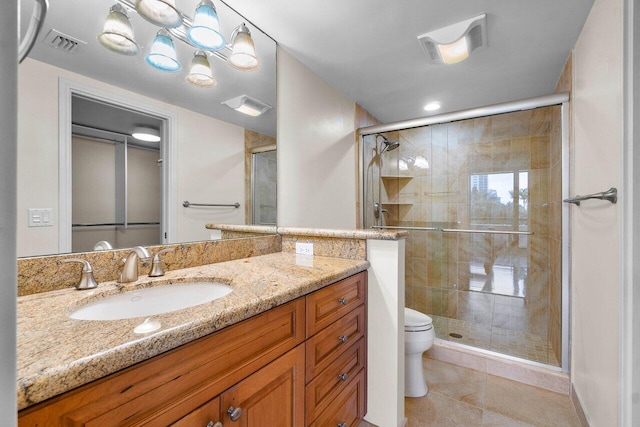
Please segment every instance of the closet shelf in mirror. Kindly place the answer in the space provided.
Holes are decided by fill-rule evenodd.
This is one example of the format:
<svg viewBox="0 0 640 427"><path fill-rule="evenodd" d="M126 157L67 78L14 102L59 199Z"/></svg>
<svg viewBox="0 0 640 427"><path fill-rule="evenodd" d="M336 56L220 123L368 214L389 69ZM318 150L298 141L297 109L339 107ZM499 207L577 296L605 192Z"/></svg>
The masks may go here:
<svg viewBox="0 0 640 427"><path fill-rule="evenodd" d="M129 222L125 223L76 223L72 224L72 227L89 227L112 226L155 226L161 224L158 222Z"/></svg>
<svg viewBox="0 0 640 427"><path fill-rule="evenodd" d="M383 175L382 174L381 179L386 180L384 179L391 180L410 180L414 178L414 176L402 175Z"/></svg>

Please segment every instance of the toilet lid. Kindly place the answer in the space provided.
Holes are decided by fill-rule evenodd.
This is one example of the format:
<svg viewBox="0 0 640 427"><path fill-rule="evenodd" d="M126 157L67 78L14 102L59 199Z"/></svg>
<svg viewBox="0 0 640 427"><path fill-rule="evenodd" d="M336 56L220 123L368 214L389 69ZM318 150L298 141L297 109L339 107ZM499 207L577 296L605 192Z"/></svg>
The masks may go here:
<svg viewBox="0 0 640 427"><path fill-rule="evenodd" d="M418 311L405 307L405 319L404 323L405 327L413 327L431 325L433 320L427 315Z"/></svg>

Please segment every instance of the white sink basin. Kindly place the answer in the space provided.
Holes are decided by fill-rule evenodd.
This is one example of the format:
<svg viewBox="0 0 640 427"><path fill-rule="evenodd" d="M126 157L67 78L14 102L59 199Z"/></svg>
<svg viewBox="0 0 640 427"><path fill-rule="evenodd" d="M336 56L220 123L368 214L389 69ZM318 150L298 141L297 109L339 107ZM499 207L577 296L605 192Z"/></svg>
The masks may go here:
<svg viewBox="0 0 640 427"><path fill-rule="evenodd" d="M69 314L70 318L81 320L114 320L156 315L199 305L222 297L232 292L233 288L227 285L213 282L201 282L197 283L172 284L139 289L103 298L80 307Z"/></svg>

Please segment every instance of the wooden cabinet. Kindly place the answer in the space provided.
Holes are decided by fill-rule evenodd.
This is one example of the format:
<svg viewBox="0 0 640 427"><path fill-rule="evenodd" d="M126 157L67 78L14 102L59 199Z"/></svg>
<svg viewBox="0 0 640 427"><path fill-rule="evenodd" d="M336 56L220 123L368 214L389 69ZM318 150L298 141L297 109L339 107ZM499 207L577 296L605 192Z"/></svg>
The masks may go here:
<svg viewBox="0 0 640 427"><path fill-rule="evenodd" d="M366 324L365 307L366 277L364 272L310 294L121 371L20 411L18 417L19 426L203 426L214 426L218 421L226 425L296 427L315 422L337 416L351 427L351 420L362 419L365 413L366 365Z"/></svg>

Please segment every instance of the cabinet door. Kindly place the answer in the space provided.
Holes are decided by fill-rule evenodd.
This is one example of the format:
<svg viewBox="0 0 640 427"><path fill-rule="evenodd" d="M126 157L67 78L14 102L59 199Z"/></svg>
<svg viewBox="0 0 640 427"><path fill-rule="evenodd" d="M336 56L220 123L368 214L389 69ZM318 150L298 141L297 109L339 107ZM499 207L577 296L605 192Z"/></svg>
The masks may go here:
<svg viewBox="0 0 640 427"><path fill-rule="evenodd" d="M280 427L296 427L304 425L304 370L305 362L304 345L300 345L242 381L221 395L224 426L255 427L275 426Z"/></svg>

